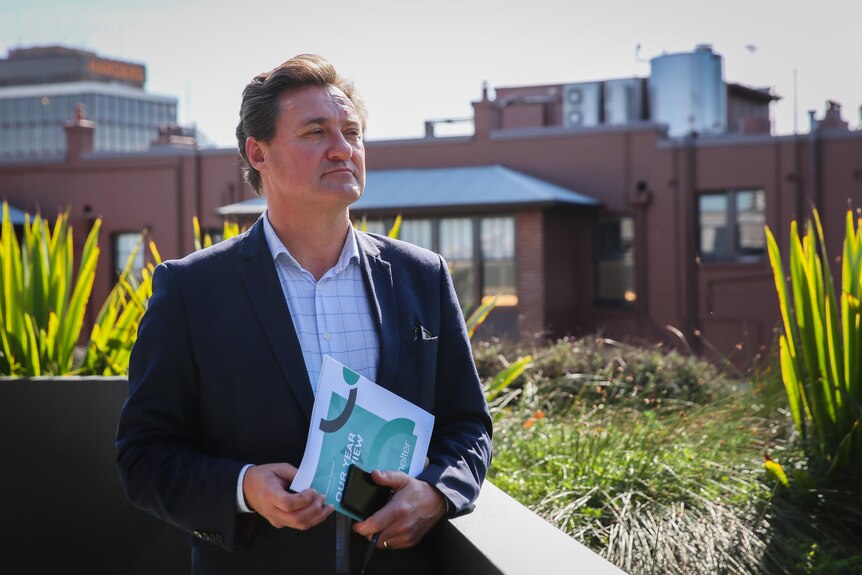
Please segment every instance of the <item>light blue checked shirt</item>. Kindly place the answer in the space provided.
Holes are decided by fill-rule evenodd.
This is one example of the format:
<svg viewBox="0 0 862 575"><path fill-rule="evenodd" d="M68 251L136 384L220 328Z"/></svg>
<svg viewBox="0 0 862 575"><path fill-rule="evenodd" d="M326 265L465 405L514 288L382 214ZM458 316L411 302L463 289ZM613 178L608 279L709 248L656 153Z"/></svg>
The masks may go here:
<svg viewBox="0 0 862 575"><path fill-rule="evenodd" d="M360 265L359 252L354 229L350 227L343 249L335 266L326 272L318 281L293 258L279 239L266 216L264 216L264 230L299 341L312 387L316 391L324 356L328 355L372 381L376 381L379 352L379 341Z"/></svg>
<svg viewBox="0 0 862 575"><path fill-rule="evenodd" d="M324 356L328 355L372 381L376 380L379 351L379 341L360 265L359 252L354 229L350 226L341 254L335 266L327 271L318 281L292 257L274 231L265 212L264 217L265 235L299 341L310 381L315 395ZM349 540L352 522L345 516L336 514L336 573L349 573ZM239 478L238 490L241 496L244 469Z"/></svg>

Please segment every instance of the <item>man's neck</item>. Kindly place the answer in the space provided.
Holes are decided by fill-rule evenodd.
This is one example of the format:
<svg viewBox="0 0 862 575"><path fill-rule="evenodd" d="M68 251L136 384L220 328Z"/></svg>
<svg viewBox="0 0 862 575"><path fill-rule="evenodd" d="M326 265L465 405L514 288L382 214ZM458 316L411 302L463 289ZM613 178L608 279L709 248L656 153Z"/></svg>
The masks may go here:
<svg viewBox="0 0 862 575"><path fill-rule="evenodd" d="M332 218L315 218L298 222L298 218L282 217L269 212L267 216L277 236L294 259L317 280L337 263L343 248L350 225L349 217L346 212Z"/></svg>

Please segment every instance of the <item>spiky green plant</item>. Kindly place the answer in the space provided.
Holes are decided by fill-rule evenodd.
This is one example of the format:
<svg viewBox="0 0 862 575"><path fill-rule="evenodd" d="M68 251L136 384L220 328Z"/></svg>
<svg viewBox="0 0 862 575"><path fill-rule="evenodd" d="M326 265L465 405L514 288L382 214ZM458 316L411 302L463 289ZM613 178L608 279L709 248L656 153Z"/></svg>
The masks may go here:
<svg viewBox="0 0 862 575"><path fill-rule="evenodd" d="M52 228L38 213L32 219L26 213L21 245L9 215L8 203L4 202L0 248L0 346L0 374L18 376L61 375L73 372L74 351L83 326L85 309L91 293L99 254L98 239L101 220L96 220L86 239L77 273L73 279L73 233L68 221L68 210L58 216Z"/></svg>
<svg viewBox="0 0 862 575"><path fill-rule="evenodd" d="M152 275L155 266L162 260L154 242L150 241L149 246L153 261L146 264L142 271L140 280L135 279L132 266L144 240L143 236L131 252L122 272L103 305L94 324L84 360L79 373L107 376L127 374L130 354L136 339L138 326L147 307L148 301L152 294Z"/></svg>
<svg viewBox="0 0 862 575"><path fill-rule="evenodd" d="M858 493L862 493L862 369L862 306L862 217L855 226L852 211L847 211L842 260L840 296L836 297L819 213L813 210L814 222L806 222L805 235L800 238L796 220L791 223L789 242L790 290L788 290L781 255L772 232L766 228L769 257L772 264L784 329L780 337L780 358L782 377L793 419L814 468L823 467L828 478L846 481Z"/></svg>
<svg viewBox="0 0 862 575"><path fill-rule="evenodd" d="M195 251L212 246L214 242L209 233L202 234L198 217L194 215L193 220L194 239ZM238 235L246 229L244 228L241 229L238 223L225 220L223 224L222 240L226 240Z"/></svg>

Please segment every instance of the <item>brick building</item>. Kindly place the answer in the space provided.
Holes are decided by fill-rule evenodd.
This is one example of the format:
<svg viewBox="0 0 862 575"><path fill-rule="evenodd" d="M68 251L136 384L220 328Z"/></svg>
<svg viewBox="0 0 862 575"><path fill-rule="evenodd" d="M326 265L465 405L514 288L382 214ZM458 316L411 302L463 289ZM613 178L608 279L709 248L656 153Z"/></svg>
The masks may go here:
<svg viewBox="0 0 862 575"><path fill-rule="evenodd" d="M471 136L435 137L432 123L422 139L367 142L368 186L352 215L383 232L399 213L404 218L402 237L442 252L452 264L460 298L472 306L491 294L501 296L485 330L515 337L593 333L678 342L678 332L698 351L716 350L742 366L770 342L779 318L771 270L765 251L763 225L771 227L784 248L791 219L808 214L810 204L819 207L832 257L839 255L845 210L862 202L862 130L850 131L833 101L805 134L778 136L770 134L769 103L778 98L768 91L724 82L720 57L701 45L692 53L666 55L653 60L652 76L573 84L503 87L474 103L474 132ZM99 127L80 120L67 127L71 150L64 160L0 163L0 195L20 210L41 207L45 216L71 205L73 225L82 238L92 217L103 216L103 243L110 265L101 264L93 299L102 302L128 239L145 227L164 257L176 257L193 249L191 216L200 215L205 228L219 229L222 216L252 220L262 207L241 179L236 150L203 150L167 131L147 152L110 155L88 150L88 140Z"/></svg>

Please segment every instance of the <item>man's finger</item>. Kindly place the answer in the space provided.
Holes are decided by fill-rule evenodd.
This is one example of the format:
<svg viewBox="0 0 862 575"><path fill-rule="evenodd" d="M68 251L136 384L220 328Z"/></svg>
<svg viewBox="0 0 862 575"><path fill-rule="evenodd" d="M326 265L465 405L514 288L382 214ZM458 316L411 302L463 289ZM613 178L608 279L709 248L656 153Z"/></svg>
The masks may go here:
<svg viewBox="0 0 862 575"><path fill-rule="evenodd" d="M293 528L303 530L309 529L324 521L334 510L334 506L321 504L319 508L316 502L296 512L289 514L285 521L287 525Z"/></svg>
<svg viewBox="0 0 862 575"><path fill-rule="evenodd" d="M379 485L386 486L396 491L410 481L410 476L402 472L394 471L388 471L376 470L372 472L372 479Z"/></svg>
<svg viewBox="0 0 862 575"><path fill-rule="evenodd" d="M278 498L276 507L280 510L286 513L294 513L316 503L315 499L319 499L318 505L322 506L324 499L323 495L318 495L314 489L308 489L298 493L292 493L286 492Z"/></svg>

